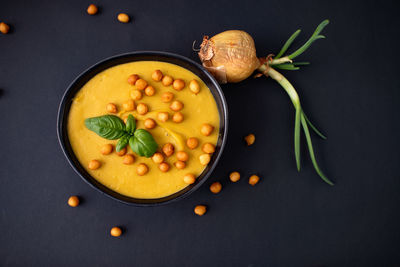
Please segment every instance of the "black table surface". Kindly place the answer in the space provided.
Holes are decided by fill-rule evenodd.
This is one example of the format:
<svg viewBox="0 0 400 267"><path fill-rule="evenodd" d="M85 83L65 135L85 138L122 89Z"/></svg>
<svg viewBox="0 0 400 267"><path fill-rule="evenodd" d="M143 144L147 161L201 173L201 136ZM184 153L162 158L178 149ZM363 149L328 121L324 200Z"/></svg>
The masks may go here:
<svg viewBox="0 0 400 267"><path fill-rule="evenodd" d="M400 266L400 218L399 115L400 84L398 77L398 9L395 1L185 1L96 1L101 11L95 16L86 15L87 1L31 1L1 0L0 5L0 20L13 26L9 35L0 35L0 204L0 266ZM313 122L329 137L325 141L313 136L317 157L322 168L336 184L332 188L321 181L314 171L302 139L302 171L296 171L293 149L294 110L285 92L272 79L260 78L222 86L229 106L230 121L228 142L218 166L204 186L184 200L166 206L147 208L127 206L98 193L81 180L68 164L58 144L56 133L57 110L62 95L71 81L89 66L109 56L132 51L147 50L169 51L197 60L197 54L191 50L193 40L201 41L203 34L212 35L228 29L243 29L254 37L259 57L277 52L289 35L300 27L303 31L295 44L299 46L310 36L317 24L327 17L331 22L323 32L328 38L317 42L298 59L313 63L295 72L284 72L299 92L303 107ZM84 200L78 208L70 208L66 203L69 195L79 195ZM194 215L193 207L201 202L209 206L207 214L201 217ZM212 181L222 181L223 191L215 196L207 188ZM248 148L243 144L243 135L253 132L257 138L255 145ZM119 23L115 16L120 12L127 12L134 21L128 24ZM123 226L124 234L119 238L110 237L109 231L113 225ZM228 175L233 170L240 171L243 178L236 184L229 182ZM248 186L247 179L253 173L260 174L261 182L255 187Z"/></svg>

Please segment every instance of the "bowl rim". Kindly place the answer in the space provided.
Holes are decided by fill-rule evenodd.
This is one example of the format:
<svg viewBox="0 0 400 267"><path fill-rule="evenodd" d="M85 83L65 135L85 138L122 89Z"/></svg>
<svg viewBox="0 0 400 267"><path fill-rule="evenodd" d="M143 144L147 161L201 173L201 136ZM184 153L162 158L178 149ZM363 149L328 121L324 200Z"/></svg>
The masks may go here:
<svg viewBox="0 0 400 267"><path fill-rule="evenodd" d="M164 205L178 201L188 196L199 188L207 180L214 170L221 156L227 141L228 125L228 106L223 92L219 84L213 76L200 64L184 56L170 52L156 51L151 51L143 50L118 54L106 58L90 66L80 73L68 86L63 94L58 108L57 119L57 136L59 144L69 164L72 168L80 177L84 181L97 191L106 196L125 204L132 206L139 206L143 207ZM98 182L96 184L89 180L78 168L68 152L63 138L66 127L64 127L67 123L64 112L67 105L69 92L74 89L76 84L87 76L90 72L95 70L108 62L122 58L135 56L157 56L173 58L187 63L196 68L206 76L214 87L219 98L222 111L219 115L224 122L224 126L221 133L221 126L219 129L219 138L221 138L221 142L219 150L215 154L214 160L208 170L205 169L201 174L203 178L175 193L162 198L150 199L145 199L135 198L123 195L107 187L99 182L87 172L85 173ZM213 92L213 98L217 101L215 94ZM112 66L115 66L125 63L119 63ZM161 61L155 58L154 61ZM179 64L171 63L179 66ZM95 74L96 75L102 71L100 71ZM141 202L133 202L137 200ZM175 197L170 197L175 195ZM130 201L125 200L130 199Z"/></svg>

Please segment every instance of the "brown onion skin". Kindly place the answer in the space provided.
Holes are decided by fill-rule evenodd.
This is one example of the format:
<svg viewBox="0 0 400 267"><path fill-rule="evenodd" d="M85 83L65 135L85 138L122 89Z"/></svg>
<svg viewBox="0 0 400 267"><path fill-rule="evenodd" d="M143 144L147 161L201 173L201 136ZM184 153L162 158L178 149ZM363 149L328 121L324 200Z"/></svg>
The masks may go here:
<svg viewBox="0 0 400 267"><path fill-rule="evenodd" d="M229 30L218 34L209 39L205 36L201 45L199 56L204 66L215 76L220 83L236 83L244 80L250 76L260 65L259 59L257 58L255 46L253 38L246 32L238 30Z"/></svg>

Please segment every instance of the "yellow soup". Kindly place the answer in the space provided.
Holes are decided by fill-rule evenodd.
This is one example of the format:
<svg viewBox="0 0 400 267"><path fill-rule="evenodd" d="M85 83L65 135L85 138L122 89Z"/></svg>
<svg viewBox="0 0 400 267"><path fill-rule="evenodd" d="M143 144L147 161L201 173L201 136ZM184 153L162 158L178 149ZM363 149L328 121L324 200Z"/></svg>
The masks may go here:
<svg viewBox="0 0 400 267"><path fill-rule="evenodd" d="M194 174L197 178L206 167L199 162L200 155L205 154L201 147L206 143L217 144L219 128L219 115L216 103L208 87L194 74L188 70L174 64L152 61L140 61L115 66L98 74L85 84L75 97L71 106L68 121L68 134L71 145L76 156L80 162L93 177L109 188L121 194L132 197L148 199L164 197L179 191L188 186L182 178L187 174ZM162 146L167 143L172 143L176 151L170 157L164 156L164 161L170 165L168 172L162 172L157 164L150 158L141 157L133 153L129 146L127 153L133 154L135 160L133 164L127 165L123 164L123 157L117 155L115 151L116 140L106 140L86 128L84 122L86 118L109 114L106 108L109 103L115 104L117 108L115 115L123 119L132 114L136 119L138 128L145 129L144 122L145 118L153 118L157 125L152 129L147 129L153 136L159 147L158 151L162 152ZM140 116L136 110L128 112L123 109L123 103L131 98L132 91L137 89L135 85L131 85L127 81L130 74L137 74L156 90L154 95L148 97L142 89L143 98L135 101L135 107L142 102L148 106L148 113ZM163 74L185 81L185 87L179 91L175 90L172 85L164 86L162 82L156 82L151 78L153 71L159 69ZM185 107L180 111L183 115L183 121L178 123L171 120L175 111L171 110L170 105L175 100L181 101ZM175 165L178 151L186 151L189 156L184 169L178 169ZM192 149L187 148L186 140L192 136L199 140L198 148ZM206 136L201 133L201 126L206 122L215 128L210 135ZM144 175L138 176L136 169L140 163L146 164L150 170ZM196 94L189 89L189 83L193 80L197 80L200 86L200 91ZM171 92L174 96L171 102L165 103L160 99L163 92ZM114 148L111 154L103 155L100 151L105 144L112 144ZM96 170L89 169L88 165L91 160L98 160L102 165ZM169 112L169 121L161 122L157 116L159 112Z"/></svg>

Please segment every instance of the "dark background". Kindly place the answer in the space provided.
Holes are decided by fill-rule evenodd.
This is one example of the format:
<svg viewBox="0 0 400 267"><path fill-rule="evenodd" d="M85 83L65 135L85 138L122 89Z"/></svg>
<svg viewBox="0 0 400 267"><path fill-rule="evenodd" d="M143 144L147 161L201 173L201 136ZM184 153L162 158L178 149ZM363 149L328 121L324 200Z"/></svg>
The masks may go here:
<svg viewBox="0 0 400 267"><path fill-rule="evenodd" d="M89 1L30 1L0 0L0 20L12 24L12 32L7 35L0 34L0 145L0 266L400 266L400 225L399 108L400 88L397 65L399 58L399 19L396 1L250 1L95 1L101 9L96 17L85 14ZM334 187L327 186L314 172L303 141L302 171L297 174L293 152L294 110L287 95L274 81L261 78L223 86L229 107L230 121L228 142L220 162L208 182L185 200L162 207L140 208L124 205L102 195L85 184L68 164L58 144L56 133L57 109L63 93L71 81L89 66L109 56L130 51L145 50L171 51L198 60L192 49L192 40L201 40L203 34L212 35L227 29L244 29L254 37L259 56L276 53L290 34L300 27L304 30L294 45L300 46L325 17L332 21L323 32L328 39L318 41L298 59L313 62L298 72L285 72L298 90L304 108L314 123L328 135L328 141L321 140L313 135L318 161L328 176L337 183ZM201 202L210 207L205 217L198 217L193 214L193 206ZM69 208L66 202L69 196L77 194L84 199L79 208ZM212 195L207 186L213 181L222 181L223 189L219 195ZM255 145L247 149L243 143L243 135L254 132L257 138ZM108 232L113 225L121 225L126 230L120 238L112 238ZM243 177L236 185L229 182L228 173L238 169ZM118 12L127 12L134 22L122 24L115 19ZM261 182L253 188L247 184L247 178L254 173L260 174Z"/></svg>

